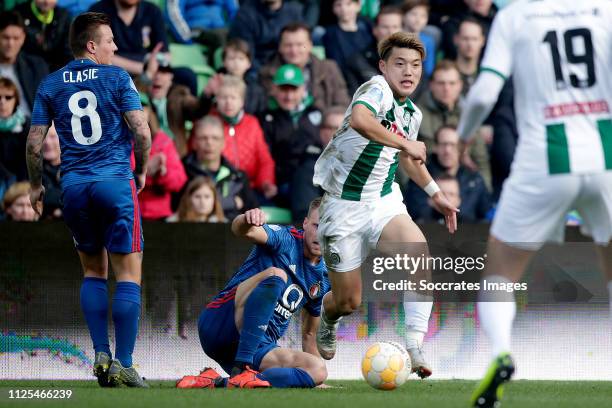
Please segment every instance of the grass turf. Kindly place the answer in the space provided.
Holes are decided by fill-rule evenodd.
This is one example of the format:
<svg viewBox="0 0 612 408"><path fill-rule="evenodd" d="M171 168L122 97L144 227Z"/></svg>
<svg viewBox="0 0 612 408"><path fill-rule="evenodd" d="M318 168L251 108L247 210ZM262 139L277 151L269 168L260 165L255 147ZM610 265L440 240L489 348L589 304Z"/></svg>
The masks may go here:
<svg viewBox="0 0 612 408"><path fill-rule="evenodd" d="M296 389L234 390L179 390L174 388L174 382L164 381L151 381L152 389L100 389L95 381L11 381L0 381L0 406L33 407L83 407L87 408L108 407L118 408L157 407L209 407L294 408L302 407L317 408L336 407L367 408L416 407L446 408L467 407L470 395L477 382L458 380L440 381L430 380L424 381L412 380L396 391L380 391L372 389L362 381L330 381L329 384L338 388L307 390ZM515 381L506 386L503 407L537 408L558 407L612 407L612 383L606 382L566 381ZM45 400L9 399L9 390L17 389L72 389L72 397L68 400Z"/></svg>

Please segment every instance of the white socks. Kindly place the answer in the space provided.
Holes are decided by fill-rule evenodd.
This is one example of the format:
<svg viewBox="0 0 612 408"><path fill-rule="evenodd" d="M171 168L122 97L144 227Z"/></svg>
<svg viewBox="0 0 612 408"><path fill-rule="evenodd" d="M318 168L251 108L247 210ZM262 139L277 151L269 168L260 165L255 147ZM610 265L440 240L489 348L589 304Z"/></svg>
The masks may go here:
<svg viewBox="0 0 612 408"><path fill-rule="evenodd" d="M422 301L405 301L404 304L405 317L406 335L406 348L408 349L418 347L418 348L422 347L424 337L428 329L428 325L433 303L432 301L424 299L431 299L430 297L426 297L418 294L413 294L413 296L422 296L422 299L413 299L416 300L424 300Z"/></svg>
<svg viewBox="0 0 612 408"><path fill-rule="evenodd" d="M494 358L501 353L510 351L511 341L511 331L513 322L516 312L516 305L513 293L504 293L497 291L489 293L480 291L479 296L479 301L477 305L478 316L483 329L490 342ZM486 277L487 282L512 283L507 278L497 275Z"/></svg>

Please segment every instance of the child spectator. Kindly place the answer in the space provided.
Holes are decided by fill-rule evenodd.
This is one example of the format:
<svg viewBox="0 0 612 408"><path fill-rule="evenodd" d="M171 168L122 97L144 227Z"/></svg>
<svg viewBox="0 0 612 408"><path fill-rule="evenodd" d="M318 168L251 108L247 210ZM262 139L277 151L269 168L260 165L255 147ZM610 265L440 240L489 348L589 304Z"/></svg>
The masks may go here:
<svg viewBox="0 0 612 408"><path fill-rule="evenodd" d="M436 58L436 48L434 38L422 31L428 23L429 13L429 5L428 0L407 0L404 4L403 8L404 12L404 30L413 33L418 34L421 41L425 47L426 55L423 65L423 69L426 77L430 77L434 69Z"/></svg>
<svg viewBox="0 0 612 408"><path fill-rule="evenodd" d="M343 73L346 69L346 63L349 57L358 52L361 52L368 48L374 39L371 33L371 27L363 20L358 18L361 7L361 0L333 0L333 11L337 19L337 23L326 28L326 32L322 39L323 44L325 48L327 58L334 59Z"/></svg>
<svg viewBox="0 0 612 408"><path fill-rule="evenodd" d="M277 194L277 190L274 170L275 165L257 118L244 112L244 101L246 90L246 86L243 80L233 76L227 75L222 78L222 82L216 94L217 111L224 123L225 146L222 154L234 167L245 172L251 182L251 187L263 194L266 199L270 199Z"/></svg>
<svg viewBox="0 0 612 408"><path fill-rule="evenodd" d="M180 157L172 140L160 129L156 115L145 99L143 109L152 133L152 142L150 156L147 168L147 177L144 190L140 193L139 200L142 218L149 220L162 220L172 215L171 200L171 193L180 191L187 179Z"/></svg>
<svg viewBox="0 0 612 408"><path fill-rule="evenodd" d="M191 222L205 222L209 223L222 222L226 222L225 218L214 182L209 178L200 176L195 178L188 184L180 202L177 214L169 218L168 221Z"/></svg>
<svg viewBox="0 0 612 408"><path fill-rule="evenodd" d="M13 184L7 191L4 196L3 203L3 209L8 220L17 221L36 221L38 217L31 205L29 196L30 190L30 183L25 181Z"/></svg>
<svg viewBox="0 0 612 408"><path fill-rule="evenodd" d="M245 75L251 67L252 63L251 55L248 44L243 39L235 38L228 41L223 49L223 66L220 68L219 73L210 79L204 91L206 97L212 98L217 91L222 82L222 78L221 74L227 74L241 78L245 81L247 89L244 108L245 112L254 115L264 110L266 106L266 94L264 89L254 77Z"/></svg>

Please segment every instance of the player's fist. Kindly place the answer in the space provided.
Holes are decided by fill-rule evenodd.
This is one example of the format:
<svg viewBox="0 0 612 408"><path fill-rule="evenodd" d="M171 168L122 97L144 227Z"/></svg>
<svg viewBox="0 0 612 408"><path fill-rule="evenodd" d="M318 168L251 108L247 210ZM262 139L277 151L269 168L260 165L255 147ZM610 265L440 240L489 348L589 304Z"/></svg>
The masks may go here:
<svg viewBox="0 0 612 408"><path fill-rule="evenodd" d="M30 199L31 205L34 210L39 217L42 216L43 208L43 202L45 191L44 185L41 185L37 187L32 187L30 193Z"/></svg>
<svg viewBox="0 0 612 408"><path fill-rule="evenodd" d="M137 195L138 194L144 189L146 182L146 171L145 173L139 174L134 174L137 191Z"/></svg>
<svg viewBox="0 0 612 408"><path fill-rule="evenodd" d="M245 218L246 222L248 225L257 226L262 226L266 221L266 216L265 212L258 208L254 208L256 209L252 209L245 212Z"/></svg>
<svg viewBox="0 0 612 408"><path fill-rule="evenodd" d="M425 163L426 159L426 148L424 143L419 141L413 141L407 140L403 150L413 159Z"/></svg>

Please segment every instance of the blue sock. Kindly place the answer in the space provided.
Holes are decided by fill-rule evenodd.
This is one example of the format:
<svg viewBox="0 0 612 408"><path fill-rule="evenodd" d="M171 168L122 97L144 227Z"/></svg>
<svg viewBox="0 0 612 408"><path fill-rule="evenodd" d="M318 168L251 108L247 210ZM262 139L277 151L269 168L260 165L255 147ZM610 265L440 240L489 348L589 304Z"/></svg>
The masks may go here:
<svg viewBox="0 0 612 408"><path fill-rule="evenodd" d="M138 328L140 313L140 301L141 299L140 286L133 282L117 282L116 289L113 299L112 310L113 321L115 326L116 358L121 362L122 366L127 368L132 366L132 354L134 349Z"/></svg>
<svg viewBox="0 0 612 408"><path fill-rule="evenodd" d="M241 331L239 343L235 359L237 363L253 365L253 357L265 334L267 326L273 314L277 302L286 284L284 280L278 276L270 276L259 283L251 293L246 301L244 308L243 321L243 326Z"/></svg>
<svg viewBox="0 0 612 408"><path fill-rule="evenodd" d="M312 388L316 386L312 378L307 372L300 368L270 368L262 372L257 376L261 379L266 380L275 388Z"/></svg>
<svg viewBox="0 0 612 408"><path fill-rule="evenodd" d="M81 308L84 314L93 344L95 352L105 352L112 357L109 346L108 329L108 293L107 280L102 278L89 277L85 277L82 283L80 291L80 298Z"/></svg>

